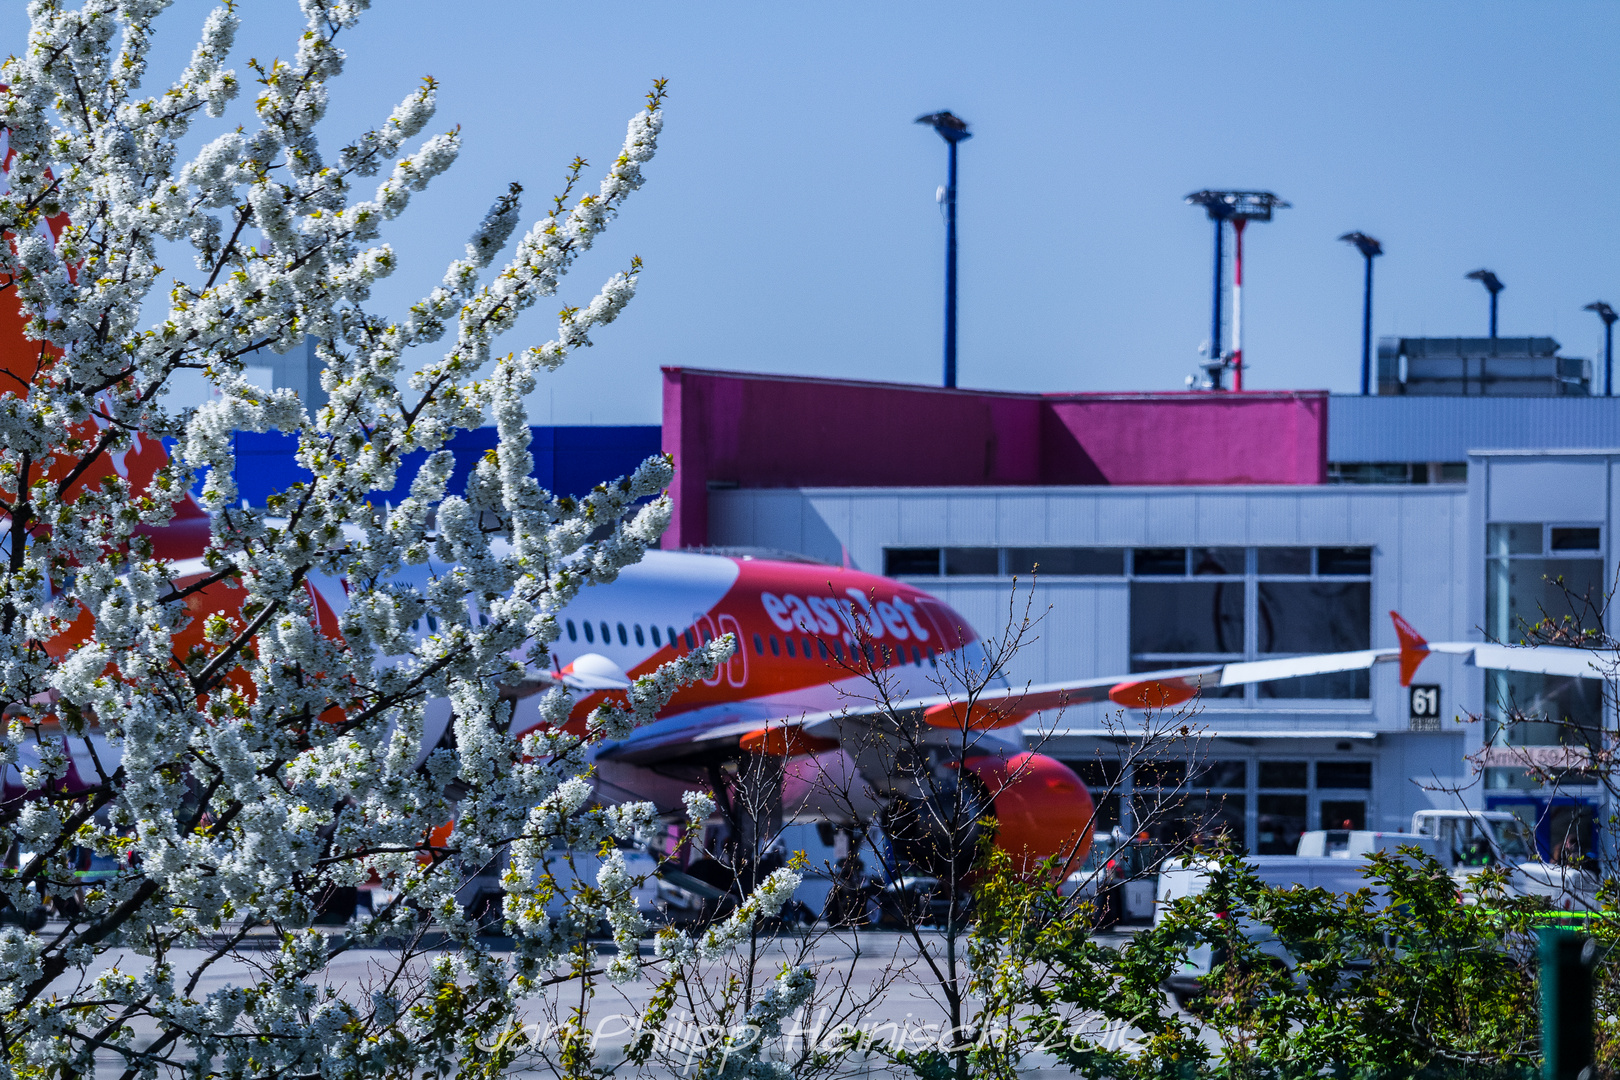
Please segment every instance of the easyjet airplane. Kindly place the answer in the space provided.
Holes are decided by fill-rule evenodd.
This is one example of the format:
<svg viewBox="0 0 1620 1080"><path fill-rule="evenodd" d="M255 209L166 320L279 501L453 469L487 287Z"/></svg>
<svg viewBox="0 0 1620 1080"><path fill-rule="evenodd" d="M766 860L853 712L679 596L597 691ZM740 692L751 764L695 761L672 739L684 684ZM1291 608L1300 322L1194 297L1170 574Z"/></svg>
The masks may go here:
<svg viewBox="0 0 1620 1080"><path fill-rule="evenodd" d="M1169 708L1190 701L1202 689L1368 668L1382 662L1398 662L1403 687L1431 652L1461 655L1470 665L1571 676L1599 677L1602 659L1584 650L1465 642L1429 643L1392 611L1400 647L1199 667L1017 687L1000 680L977 692L969 709L957 674L982 670L987 654L973 627L943 602L906 583L848 568L779 556L657 551L623 572L615 583L586 589L562 615L563 636L552 648L555 668L530 684L562 683L578 693L573 717L583 717L597 702L674 657L723 634L735 635L737 650L712 678L679 691L655 722L595 752L597 795L605 801L650 798L665 812L678 812L683 791L724 785L724 765L757 753L787 758L782 804L791 812L835 820L921 798L966 770L976 776L998 822L997 843L1014 855L1083 857L1091 839L1092 799L1078 776L1053 758L1026 751L1018 723L1038 713L1105 699L1127 709ZM510 730L517 737L540 725L537 695L518 701ZM426 738L430 747L449 726L449 704L438 703Z"/></svg>

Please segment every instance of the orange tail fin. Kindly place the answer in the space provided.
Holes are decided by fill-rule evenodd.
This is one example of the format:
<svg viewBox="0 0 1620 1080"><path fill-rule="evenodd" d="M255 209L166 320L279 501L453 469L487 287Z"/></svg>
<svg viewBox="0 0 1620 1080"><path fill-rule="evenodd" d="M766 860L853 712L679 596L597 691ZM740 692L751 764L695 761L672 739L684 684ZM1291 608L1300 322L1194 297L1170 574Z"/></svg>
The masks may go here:
<svg viewBox="0 0 1620 1080"><path fill-rule="evenodd" d="M1410 686L1417 669L1429 653L1428 643L1398 612L1392 611L1390 613L1399 642L1399 661L1400 685L1404 687Z"/></svg>

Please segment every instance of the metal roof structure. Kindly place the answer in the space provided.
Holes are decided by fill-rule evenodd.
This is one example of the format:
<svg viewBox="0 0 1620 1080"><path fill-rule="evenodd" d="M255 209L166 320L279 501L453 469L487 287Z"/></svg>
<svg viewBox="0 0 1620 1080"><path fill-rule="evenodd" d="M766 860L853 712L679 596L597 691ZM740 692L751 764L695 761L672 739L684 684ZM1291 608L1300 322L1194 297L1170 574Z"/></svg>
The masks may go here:
<svg viewBox="0 0 1620 1080"><path fill-rule="evenodd" d="M1329 398L1328 455L1329 462L1462 462L1472 450L1590 449L1620 446L1620 398L1576 396L1556 397L1361 396L1336 394Z"/></svg>

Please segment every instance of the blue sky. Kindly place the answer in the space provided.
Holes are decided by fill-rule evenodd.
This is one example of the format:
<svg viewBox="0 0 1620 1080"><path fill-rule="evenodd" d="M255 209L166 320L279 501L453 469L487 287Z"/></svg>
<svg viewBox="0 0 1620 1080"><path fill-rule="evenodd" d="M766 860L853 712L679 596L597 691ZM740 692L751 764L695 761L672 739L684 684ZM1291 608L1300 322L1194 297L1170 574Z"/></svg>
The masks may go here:
<svg viewBox="0 0 1620 1080"><path fill-rule="evenodd" d="M606 164L651 79L671 80L663 148L642 191L557 299L528 314L507 343L514 349L546 340L561 302L581 302L635 253L647 262L637 301L532 399L535 423L653 423L660 413L660 364L931 382L940 370L943 226L933 195L944 176L944 144L913 117L948 107L974 126L961 160L961 386L1044 391L1181 388L1208 333L1210 227L1182 196L1206 186L1273 189L1295 206L1248 233L1245 316L1251 387L1355 389L1359 362L1361 259L1334 237L1356 228L1381 238L1374 334L1483 334L1486 294L1462 274L1484 265L1502 277L1501 333L1555 335L1570 355L1597 355L1601 325L1580 307L1599 297L1620 305L1616 57L1620 9L1615 3L1021 4L890 3L595 5L529 2L381 0L343 43L351 58L324 128L331 143L377 121L427 73L443 83L435 129L462 125L463 157L387 234L404 263L375 299L396 313L436 282L489 202L513 178L526 185L531 220L575 153ZM298 23L292 0L246 0L236 60L292 54ZM153 78L181 66L208 5L184 0L163 16ZM16 3L0 18L14 50L26 24Z"/></svg>

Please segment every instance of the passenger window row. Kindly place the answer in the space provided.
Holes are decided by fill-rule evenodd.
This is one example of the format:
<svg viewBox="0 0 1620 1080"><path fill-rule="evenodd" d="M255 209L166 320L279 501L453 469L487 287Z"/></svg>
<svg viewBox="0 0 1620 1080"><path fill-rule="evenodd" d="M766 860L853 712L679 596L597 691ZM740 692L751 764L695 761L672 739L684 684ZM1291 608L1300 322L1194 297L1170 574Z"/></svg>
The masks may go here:
<svg viewBox="0 0 1620 1080"><path fill-rule="evenodd" d="M662 628L650 624L645 634L641 624L637 623L628 628L620 621L616 626L618 644L627 646L632 636L638 646L645 646L649 637L653 646L661 648L666 642L672 647L679 648L682 638L673 627ZM613 629L607 621L598 622L582 621L577 627L574 620L568 618L564 624L570 642L579 642L582 627L584 642L595 644L599 633L602 645L612 645L615 636ZM696 648L697 638L693 628L689 627L684 631L684 640L687 650Z"/></svg>
<svg viewBox="0 0 1620 1080"><path fill-rule="evenodd" d="M644 631L641 624L626 624L567 619L564 625L569 641L608 645L616 641L623 646L628 646L632 637L638 646L645 646L649 639L654 647L665 647L695 649L700 641L707 643L711 638L710 632L690 627L677 634L676 628L651 625ZM837 639L829 641L820 637L763 635L757 633L752 636L755 653L763 657L768 647L772 657L832 660L843 664L846 654L843 643ZM909 647L885 643L866 643L862 651L851 645L848 651L849 661L858 662L863 656L870 665L910 664L920 667L925 663L937 666L938 650L923 650L914 645Z"/></svg>
<svg viewBox="0 0 1620 1080"><path fill-rule="evenodd" d="M785 655L789 658L818 659L825 661L830 658L840 663L845 661L845 650L840 639L827 640L820 637L783 635L780 642L776 634L764 635L754 633L753 644L756 655L765 656L768 642L769 653L774 657ZM870 665L910 664L920 667L926 662L937 667L937 650L921 649L914 645L909 647L909 658L906 646L868 643L864 647L864 656ZM852 645L849 651L850 660L859 662L863 652Z"/></svg>

